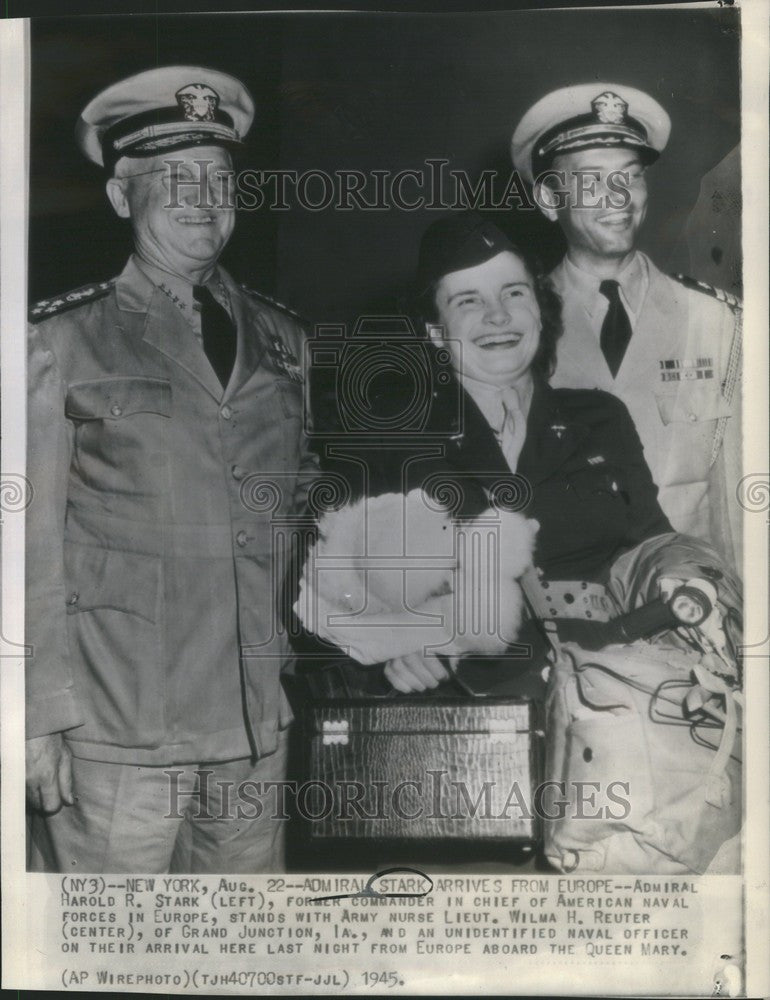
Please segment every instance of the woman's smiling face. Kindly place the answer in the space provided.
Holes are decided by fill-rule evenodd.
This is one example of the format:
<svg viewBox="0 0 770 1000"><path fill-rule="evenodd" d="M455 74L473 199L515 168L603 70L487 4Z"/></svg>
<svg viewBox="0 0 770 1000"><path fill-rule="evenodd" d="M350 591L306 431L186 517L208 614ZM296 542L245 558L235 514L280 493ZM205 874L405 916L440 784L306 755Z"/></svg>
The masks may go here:
<svg viewBox="0 0 770 1000"><path fill-rule="evenodd" d="M440 329L430 328L431 338L445 345L450 352L455 370L470 377L496 385L511 385L529 370L539 346L541 318L532 277L523 261L515 253L506 250L480 265L450 273L441 278L436 288L435 299Z"/></svg>

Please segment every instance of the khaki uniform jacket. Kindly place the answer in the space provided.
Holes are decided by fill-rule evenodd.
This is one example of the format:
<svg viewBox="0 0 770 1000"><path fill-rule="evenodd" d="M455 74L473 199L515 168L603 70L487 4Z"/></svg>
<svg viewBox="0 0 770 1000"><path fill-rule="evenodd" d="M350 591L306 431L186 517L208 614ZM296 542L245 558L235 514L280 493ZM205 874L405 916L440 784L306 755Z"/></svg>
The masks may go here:
<svg viewBox="0 0 770 1000"><path fill-rule="evenodd" d="M277 600L284 569L274 556L276 519L299 511L316 464L304 437L302 380L303 334L298 321L243 289L220 269L237 325L237 359L224 393L190 325L169 299L131 261L119 278L96 291L77 292L47 308L55 313L30 326L28 472L34 492L27 523L27 640L34 647L27 671L27 737L65 730L74 755L97 760L157 764L222 760L266 754L275 748L277 728L291 720L278 675L287 655L287 640L279 626ZM275 483L275 488L244 490L254 476ZM80 303L56 313L61 301Z"/></svg>
<svg viewBox="0 0 770 1000"><path fill-rule="evenodd" d="M629 346L614 379L601 350L594 311L600 303L588 300L583 291L575 287L563 261L550 275L563 303L564 334L558 345L557 369L550 382L554 387L599 388L617 395L627 406L643 444L646 459L659 490L659 503L676 531L710 540L734 565L741 567L742 522L736 492L741 474L740 384L729 404L722 391L735 328L735 314L729 305L704 291L693 289L661 273L649 259L641 255L649 271L649 287L639 310ZM711 465L712 447L720 417L728 417L723 443L716 461Z"/></svg>

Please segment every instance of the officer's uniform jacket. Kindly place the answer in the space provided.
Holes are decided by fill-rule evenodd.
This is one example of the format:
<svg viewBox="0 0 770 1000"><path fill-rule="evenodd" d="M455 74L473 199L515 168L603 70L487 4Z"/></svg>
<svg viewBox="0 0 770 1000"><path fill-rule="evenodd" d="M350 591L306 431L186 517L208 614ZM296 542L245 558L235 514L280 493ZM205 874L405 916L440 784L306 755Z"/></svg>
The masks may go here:
<svg viewBox="0 0 770 1000"><path fill-rule="evenodd" d="M288 651L275 604L284 568L275 556L277 520L299 512L315 463L304 434L302 377L303 333L297 320L240 287L220 268L237 327L237 358L224 393L188 321L131 259L119 278L36 307L30 329L28 472L34 491L27 522L27 636L33 650L27 669L27 737L65 730L72 752L90 759L150 764L209 761L261 755L275 749L277 728L291 719L278 677Z"/></svg>
<svg viewBox="0 0 770 1000"><path fill-rule="evenodd" d="M556 387L599 388L617 395L627 406L644 446L646 459L660 492L660 504L676 530L711 540L728 559L740 565L742 528L736 494L741 465L740 384L731 401L724 392L736 324L735 304L708 292L707 287L690 287L661 273L646 256L638 252L636 262L646 273L640 302L628 311L634 332L617 375L613 378L600 347L599 334L608 302L598 291L599 281L579 271L565 259L552 271L551 280L563 303L564 334L558 345L557 369L550 383ZM712 454L716 433L725 435L713 464Z"/></svg>

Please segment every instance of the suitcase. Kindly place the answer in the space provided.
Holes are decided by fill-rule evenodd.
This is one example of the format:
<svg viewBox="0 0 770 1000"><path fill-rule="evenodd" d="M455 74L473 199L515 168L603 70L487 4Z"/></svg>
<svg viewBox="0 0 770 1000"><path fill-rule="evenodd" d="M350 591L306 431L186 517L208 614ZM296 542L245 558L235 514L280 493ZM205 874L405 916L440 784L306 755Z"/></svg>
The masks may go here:
<svg viewBox="0 0 770 1000"><path fill-rule="evenodd" d="M316 700L305 707L304 733L309 751L307 797L303 811L310 822L310 838L485 840L532 844L539 838L540 826L532 800L541 775L543 734L539 726L539 707L531 701L513 698L396 695L376 698L337 698Z"/></svg>

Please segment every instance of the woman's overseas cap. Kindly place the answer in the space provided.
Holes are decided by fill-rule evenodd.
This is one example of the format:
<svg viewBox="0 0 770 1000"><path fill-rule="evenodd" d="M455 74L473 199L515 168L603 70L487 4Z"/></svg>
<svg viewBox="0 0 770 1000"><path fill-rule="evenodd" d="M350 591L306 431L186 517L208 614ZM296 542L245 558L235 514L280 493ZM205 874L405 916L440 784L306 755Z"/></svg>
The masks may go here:
<svg viewBox="0 0 770 1000"><path fill-rule="evenodd" d="M419 294L447 274L479 265L505 251L519 252L516 247L498 227L474 211L464 211L436 220L427 228L421 240L416 281L416 289Z"/></svg>
<svg viewBox="0 0 770 1000"><path fill-rule="evenodd" d="M76 136L81 149L90 160L111 170L121 156L146 157L200 145L221 145L227 147L240 144L251 126L254 115L254 103L246 87L237 79L219 71L196 66L167 66L146 71L122 80L99 93L83 110L76 125Z"/></svg>

